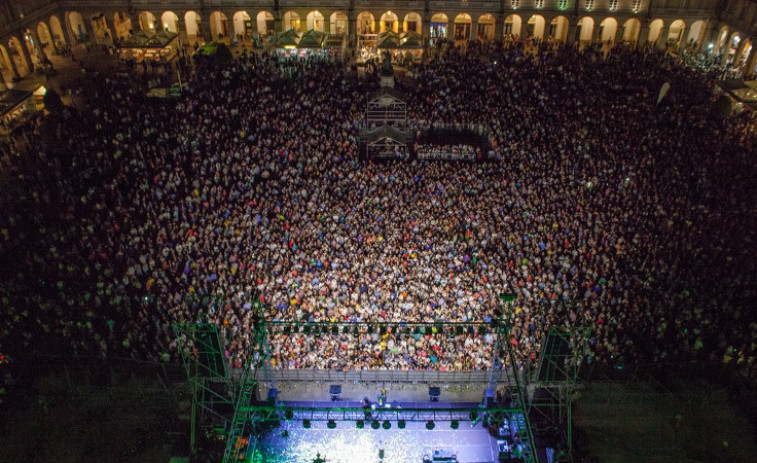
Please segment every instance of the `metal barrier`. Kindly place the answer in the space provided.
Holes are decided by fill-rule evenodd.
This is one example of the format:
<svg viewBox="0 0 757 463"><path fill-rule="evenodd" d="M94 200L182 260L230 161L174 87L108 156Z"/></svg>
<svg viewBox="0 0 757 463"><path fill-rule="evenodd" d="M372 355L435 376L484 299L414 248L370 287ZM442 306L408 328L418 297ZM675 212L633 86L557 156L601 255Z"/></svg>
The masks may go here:
<svg viewBox="0 0 757 463"><path fill-rule="evenodd" d="M332 382L336 383L357 382L391 383L466 384L484 384L488 382L490 372L485 370L463 371L411 370L392 370L388 371L372 370L352 370L348 371L305 369L292 369L288 370L274 370L273 374L276 381L287 382ZM496 372L500 381L508 381L508 376L505 371Z"/></svg>

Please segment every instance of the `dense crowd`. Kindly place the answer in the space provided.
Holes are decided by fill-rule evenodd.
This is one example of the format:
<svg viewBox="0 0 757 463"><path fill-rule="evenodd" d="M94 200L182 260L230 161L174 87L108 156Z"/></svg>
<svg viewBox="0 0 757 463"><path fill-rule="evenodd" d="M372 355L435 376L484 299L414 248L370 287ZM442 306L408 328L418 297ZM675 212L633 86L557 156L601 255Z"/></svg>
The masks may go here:
<svg viewBox="0 0 757 463"><path fill-rule="evenodd" d="M187 92L178 100L147 100L142 82L108 77L87 84L87 111L65 110L49 117L24 146L5 147L26 162L8 167L10 187L4 189L0 250L3 260L0 345L3 349L176 359L178 350L171 324L201 320L219 324L229 344L226 355L240 367L248 353L258 300L268 320L392 322L489 321L501 307L500 295L513 292L519 297L504 313L518 361L536 358L544 328L551 325L590 326L587 361L630 363L695 358L754 365L757 348L755 242L755 122L747 116L719 119L711 113L712 82L655 52L616 48L607 57L567 50L535 60L520 50L470 46L464 55L453 48L420 67L407 89L410 118L431 123L483 124L492 129L496 161L473 163L394 161L375 164L358 159L359 119L378 80L332 60L266 58L193 71ZM492 334L393 331L382 333L272 334L269 341L274 368L480 369L490 365L493 343ZM667 81L671 90L658 105L658 90Z"/></svg>

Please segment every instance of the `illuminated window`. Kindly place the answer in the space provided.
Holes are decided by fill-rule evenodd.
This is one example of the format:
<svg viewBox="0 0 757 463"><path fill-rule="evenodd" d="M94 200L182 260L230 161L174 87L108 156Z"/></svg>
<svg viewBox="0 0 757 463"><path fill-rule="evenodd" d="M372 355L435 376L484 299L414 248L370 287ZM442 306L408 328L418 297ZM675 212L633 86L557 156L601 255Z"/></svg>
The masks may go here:
<svg viewBox="0 0 757 463"><path fill-rule="evenodd" d="M543 8L544 4L544 0L535 0L535 8L539 9Z"/></svg>
<svg viewBox="0 0 757 463"><path fill-rule="evenodd" d="M618 4L618 0L610 0L609 3L609 9L610 11L614 11L617 10Z"/></svg>
<svg viewBox="0 0 757 463"><path fill-rule="evenodd" d="M642 0L633 0L632 6L632 10L634 13L638 13L641 9L642 4Z"/></svg>
<svg viewBox="0 0 757 463"><path fill-rule="evenodd" d="M513 9L517 9L520 5L521 4L521 0L511 0L511 5Z"/></svg>
<svg viewBox="0 0 757 463"><path fill-rule="evenodd" d="M558 7L560 10L564 10L567 9L568 5L568 0L558 0Z"/></svg>
<svg viewBox="0 0 757 463"><path fill-rule="evenodd" d="M585 0L585 9L588 11L594 10L593 9L595 5L595 0Z"/></svg>

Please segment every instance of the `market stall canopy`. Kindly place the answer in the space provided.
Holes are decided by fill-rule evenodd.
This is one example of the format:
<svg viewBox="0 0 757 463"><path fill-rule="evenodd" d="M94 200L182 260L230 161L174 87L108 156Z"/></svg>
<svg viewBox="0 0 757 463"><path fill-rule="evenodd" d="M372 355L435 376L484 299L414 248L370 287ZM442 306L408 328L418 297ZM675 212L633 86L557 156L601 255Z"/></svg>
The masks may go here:
<svg viewBox="0 0 757 463"><path fill-rule="evenodd" d="M324 48L340 48L344 46L345 40L345 36L340 34L328 34L324 42Z"/></svg>
<svg viewBox="0 0 757 463"><path fill-rule="evenodd" d="M361 135L361 136L368 145L383 144L387 142L405 145L408 136L403 132L388 125L385 125Z"/></svg>
<svg viewBox="0 0 757 463"><path fill-rule="evenodd" d="M738 107L751 109L753 111L757 111L757 85L749 85L754 81L745 81L738 79L729 79L727 80L720 81L716 84L724 92L734 100L734 102Z"/></svg>
<svg viewBox="0 0 757 463"><path fill-rule="evenodd" d="M395 49L399 48L400 44L400 40L398 35L392 31L388 31L379 35L378 39L377 48L380 49Z"/></svg>
<svg viewBox="0 0 757 463"><path fill-rule="evenodd" d="M368 98L368 102L375 102L380 105L385 106L399 102L400 103L404 103L407 99L406 95L401 90L390 87L381 87L381 88L371 93Z"/></svg>
<svg viewBox="0 0 757 463"><path fill-rule="evenodd" d="M423 48L422 36L413 31L407 31L402 37L399 42L400 46L399 47L403 49L419 49Z"/></svg>
<svg viewBox="0 0 757 463"><path fill-rule="evenodd" d="M300 39L298 33L292 29L287 30L287 31L279 33L276 40L276 46L279 48L292 47L296 47Z"/></svg>
<svg viewBox="0 0 757 463"><path fill-rule="evenodd" d="M0 92L0 115L5 115L32 96L34 92L12 89Z"/></svg>
<svg viewBox="0 0 757 463"><path fill-rule="evenodd" d="M325 36L325 34L321 32L313 30L307 30L300 39L297 46L299 48L322 48Z"/></svg>
<svg viewBox="0 0 757 463"><path fill-rule="evenodd" d="M155 33L144 31L139 31L122 40L120 44L120 48L164 48L173 42L178 36L177 34L169 31L161 30Z"/></svg>

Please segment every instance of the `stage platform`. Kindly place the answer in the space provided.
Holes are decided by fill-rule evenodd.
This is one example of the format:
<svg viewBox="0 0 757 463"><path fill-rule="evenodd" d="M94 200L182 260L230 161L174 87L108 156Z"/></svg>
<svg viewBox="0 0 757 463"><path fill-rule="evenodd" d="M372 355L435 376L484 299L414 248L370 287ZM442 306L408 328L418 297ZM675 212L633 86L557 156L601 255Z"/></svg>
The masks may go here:
<svg viewBox="0 0 757 463"><path fill-rule="evenodd" d="M424 422L408 422L405 429L398 429L395 422L391 429L371 429L369 425L362 429L357 429L354 422L338 422L336 428L329 429L326 422L311 422L311 429L304 429L301 421L290 421L261 438L263 461L273 461L285 463L300 463L313 461L319 453L328 463L422 463L424 455L435 450L447 450L456 456L459 463L492 463L497 461L497 442L479 422L472 426L470 422L460 423L459 429L452 430L449 422L438 422L434 430L426 430ZM282 435L285 429L288 436ZM383 460L380 452L383 448Z"/></svg>

